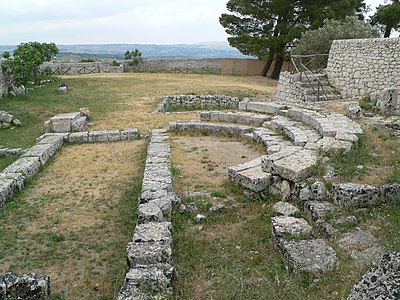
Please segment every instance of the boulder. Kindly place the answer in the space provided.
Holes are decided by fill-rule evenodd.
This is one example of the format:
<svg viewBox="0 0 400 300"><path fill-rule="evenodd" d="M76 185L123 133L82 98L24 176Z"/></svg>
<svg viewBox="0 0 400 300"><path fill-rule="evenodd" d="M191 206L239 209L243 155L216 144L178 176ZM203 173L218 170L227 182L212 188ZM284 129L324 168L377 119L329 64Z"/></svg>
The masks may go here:
<svg viewBox="0 0 400 300"><path fill-rule="evenodd" d="M357 103L352 103L348 105L346 109L346 115L352 119L358 119L362 118L362 110L359 104Z"/></svg>
<svg viewBox="0 0 400 300"><path fill-rule="evenodd" d="M64 84L66 83L61 83L63 84L60 84L57 90L58 94L66 94L68 91L68 85Z"/></svg>

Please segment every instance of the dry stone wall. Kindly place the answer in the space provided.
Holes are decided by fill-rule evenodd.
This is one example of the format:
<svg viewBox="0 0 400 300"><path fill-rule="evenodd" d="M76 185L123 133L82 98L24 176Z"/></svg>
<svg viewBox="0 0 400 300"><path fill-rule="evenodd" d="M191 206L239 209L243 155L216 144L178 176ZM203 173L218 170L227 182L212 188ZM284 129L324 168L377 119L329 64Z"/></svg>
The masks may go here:
<svg viewBox="0 0 400 300"><path fill-rule="evenodd" d="M341 91L343 97L350 97L357 98L377 92L381 92L386 88L400 88L400 38L386 38L384 39L365 39L343 40L335 40L332 45L329 56L327 70L328 76L331 83L336 88Z"/></svg>
<svg viewBox="0 0 400 300"><path fill-rule="evenodd" d="M102 73L123 73L124 69L122 65L118 66L112 66L110 62L99 62L77 63L64 63L44 62L41 67L42 69L49 68L56 74L61 75L74 75L79 74Z"/></svg>
<svg viewBox="0 0 400 300"><path fill-rule="evenodd" d="M0 68L0 98L1 98L5 95L7 91L4 77L3 73Z"/></svg>
<svg viewBox="0 0 400 300"><path fill-rule="evenodd" d="M293 102L297 102L304 101L306 96L302 87L301 87L298 74L292 74L289 72L281 72L279 77L279 81L275 95L275 101Z"/></svg>
<svg viewBox="0 0 400 300"><path fill-rule="evenodd" d="M126 63L124 63L124 68L126 72L155 72L175 70L177 69L182 70L202 70L206 69L210 70L214 70L219 73L220 67L221 67L219 59L172 59L166 60L158 59L145 60L136 66L130 66Z"/></svg>

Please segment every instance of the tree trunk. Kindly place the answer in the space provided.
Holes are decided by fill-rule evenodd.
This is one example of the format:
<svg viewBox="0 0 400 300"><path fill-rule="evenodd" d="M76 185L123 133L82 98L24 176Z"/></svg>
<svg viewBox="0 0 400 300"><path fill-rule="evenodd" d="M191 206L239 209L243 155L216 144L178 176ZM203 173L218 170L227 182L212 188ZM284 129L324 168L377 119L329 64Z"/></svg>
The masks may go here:
<svg viewBox="0 0 400 300"><path fill-rule="evenodd" d="M384 34L384 38L389 38L391 33L392 29L390 26L386 26Z"/></svg>
<svg viewBox="0 0 400 300"><path fill-rule="evenodd" d="M265 77L266 77L271 66L273 61L274 53L271 49L271 51L269 53L267 61L261 73L262 76Z"/></svg>
<svg viewBox="0 0 400 300"><path fill-rule="evenodd" d="M272 73L271 76L272 79L278 79L281 71L282 65L283 67L284 55L284 50L279 50L281 51L277 51L276 55L276 59L274 68Z"/></svg>

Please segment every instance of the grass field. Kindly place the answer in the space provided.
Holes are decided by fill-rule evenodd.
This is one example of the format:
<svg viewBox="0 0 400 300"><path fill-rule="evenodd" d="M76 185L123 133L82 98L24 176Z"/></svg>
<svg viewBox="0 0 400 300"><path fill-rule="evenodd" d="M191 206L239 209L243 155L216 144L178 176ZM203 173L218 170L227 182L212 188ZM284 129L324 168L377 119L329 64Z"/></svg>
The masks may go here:
<svg viewBox="0 0 400 300"><path fill-rule="evenodd" d="M135 222L135 209L139 193L148 139L145 137L138 141L107 144L67 145L27 184L25 189L0 210L0 274L10 270L19 273L34 271L51 275L53 299L113 299L118 291L126 271L125 246L132 236ZM174 236L174 259L179 275L175 284L175 299L340 299L345 297L352 284L368 267L356 268L345 253L338 251L341 261L334 270L319 279L308 273L295 273L288 269L271 242L270 218L273 214L270 206L278 199L272 197L264 202L247 200L240 189L227 182L226 167L246 161L263 153L263 148L234 139L191 135L182 137L171 135L174 170L174 186L184 202L196 202L202 213L206 214L212 205L224 204L223 211L209 217L204 224L193 224L193 215L184 215L176 211L173 218ZM153 128L165 126L170 120L199 118L197 114L153 114L163 95L176 94L205 93L264 99L274 94L276 82L264 78L163 74L95 74L61 78L71 89L66 95L57 95L56 90L59 83L54 83L29 95L0 100L1 109L10 112L24 124L15 130L0 130L0 145L7 147L28 147L34 144L35 138L42 134L44 121L58 113L77 111L82 107L88 107L93 115L91 130L137 127L145 136ZM400 181L398 142L383 132L366 129L365 142L349 157L333 157L332 160L340 174L338 181L353 181L377 184ZM400 250L398 235L400 228L399 203L390 203L378 208L371 208L361 220L360 226L371 229L386 248ZM194 198L186 196L186 192L206 192L208 196ZM13 159L0 158L0 169L9 164Z"/></svg>

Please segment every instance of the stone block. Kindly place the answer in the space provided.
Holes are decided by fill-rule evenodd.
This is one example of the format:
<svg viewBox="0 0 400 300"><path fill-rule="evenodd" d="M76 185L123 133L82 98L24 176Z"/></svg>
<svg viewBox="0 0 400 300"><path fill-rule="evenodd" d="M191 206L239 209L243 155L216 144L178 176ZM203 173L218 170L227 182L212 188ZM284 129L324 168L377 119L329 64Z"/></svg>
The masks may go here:
<svg viewBox="0 0 400 300"><path fill-rule="evenodd" d="M152 222L154 223L138 224L136 227L135 232L133 238L133 242L157 242L172 243L172 226L170 222Z"/></svg>
<svg viewBox="0 0 400 300"><path fill-rule="evenodd" d="M310 240L295 240L283 242L282 249L282 253L290 265L297 271L308 271L318 275L322 274L332 268L336 264L337 258L336 254L332 247L327 244L323 239L312 239Z"/></svg>
<svg viewBox="0 0 400 300"><path fill-rule="evenodd" d="M5 179L10 179L14 181L15 183L15 188L18 190L22 190L24 186L24 182L25 178L21 173L2 173L4 172L0 173L0 180Z"/></svg>
<svg viewBox="0 0 400 300"><path fill-rule="evenodd" d="M139 138L139 132L137 128L129 128L127 129L121 130L120 134L121 136L121 140L135 140Z"/></svg>
<svg viewBox="0 0 400 300"><path fill-rule="evenodd" d="M400 199L400 184L396 184L398 183L394 184L390 184L381 186L379 188L382 200L384 202L396 200L399 201Z"/></svg>
<svg viewBox="0 0 400 300"><path fill-rule="evenodd" d="M288 216L292 216L300 213L299 209L295 206L287 202L280 201L276 203L275 203L272 208L274 211L281 215Z"/></svg>
<svg viewBox="0 0 400 300"><path fill-rule="evenodd" d="M280 248L282 245L283 241L287 240L298 239L306 239L310 238L312 232L312 228L306 220L298 218L286 216L271 217L272 230L272 234L273 240Z"/></svg>
<svg viewBox="0 0 400 300"><path fill-rule="evenodd" d="M88 142L107 142L108 140L108 131L92 131L88 133Z"/></svg>
<svg viewBox="0 0 400 300"><path fill-rule="evenodd" d="M288 180L295 182L301 182L308 178L312 176L317 166L319 161L319 157L316 151L308 150L303 150L297 151L297 149L286 149L270 156L264 156L262 160L262 166L263 170L270 173L274 175L278 175Z"/></svg>
<svg viewBox="0 0 400 300"><path fill-rule="evenodd" d="M0 179L0 207L4 206L6 202L14 193L17 189L17 186L14 180L10 179Z"/></svg>
<svg viewBox="0 0 400 300"><path fill-rule="evenodd" d="M4 280L6 284L6 299L28 299L49 300L51 299L50 284L50 280L49 276L32 273L19 276L10 272L6 274Z"/></svg>
<svg viewBox="0 0 400 300"><path fill-rule="evenodd" d="M53 144L56 149L60 149L64 142L64 135L56 134L52 134L44 137L44 138L37 142L38 145L49 144Z"/></svg>
<svg viewBox="0 0 400 300"><path fill-rule="evenodd" d="M323 220L327 217L334 214L338 211L338 207L335 205L329 202L325 201L307 201L304 206L304 210L311 221Z"/></svg>
<svg viewBox="0 0 400 300"><path fill-rule="evenodd" d="M127 245L126 252L127 260L129 268L138 267L150 266L154 266L162 264L167 264L172 265L172 249L170 245L161 242L149 243L136 243L132 242Z"/></svg>
<svg viewBox="0 0 400 300"><path fill-rule="evenodd" d="M38 144L32 147L25 152L22 156L23 157L38 157L41 164L44 165L51 157L55 155L55 154L61 146L60 143L55 142L57 143L51 144Z"/></svg>
<svg viewBox="0 0 400 300"><path fill-rule="evenodd" d="M163 268L156 267L138 268L131 268L126 275L123 286L121 289L118 299L151 299L153 295L157 294L160 298L162 297L171 296L173 292L172 281L175 275L175 269L171 266L166 266ZM136 295L130 295L133 291Z"/></svg>
<svg viewBox="0 0 400 300"><path fill-rule="evenodd" d="M56 121L50 121L51 123L51 132L62 133L72 132L71 131L71 121L69 120L58 120Z"/></svg>
<svg viewBox="0 0 400 300"><path fill-rule="evenodd" d="M2 173L21 173L25 178L26 179L35 175L38 171L40 166L40 162L38 157L21 157L3 170Z"/></svg>
<svg viewBox="0 0 400 300"><path fill-rule="evenodd" d="M107 137L107 141L109 142L113 142L120 141L121 139L121 135L119 130L116 130L112 131L108 131Z"/></svg>
<svg viewBox="0 0 400 300"><path fill-rule="evenodd" d="M349 208L365 208L371 205L374 205L380 202L380 193L379 188L365 184L345 183L343 184L333 184L331 194L336 204L342 207Z"/></svg>
<svg viewBox="0 0 400 300"><path fill-rule="evenodd" d="M368 272L361 277L355 285L351 288L350 293L347 299L349 300L368 299L399 299L400 295L400 252L389 252L383 256L378 265L368 270Z"/></svg>
<svg viewBox="0 0 400 300"><path fill-rule="evenodd" d="M74 132L81 132L85 130L86 128L87 122L87 118L83 116L75 120L72 120L71 123L71 131Z"/></svg>
<svg viewBox="0 0 400 300"><path fill-rule="evenodd" d="M137 212L137 224L143 224L151 222L160 222L164 221L163 214L161 210L158 206L151 202L145 202L147 203L142 203L138 205Z"/></svg>
<svg viewBox="0 0 400 300"><path fill-rule="evenodd" d="M75 132L70 134L68 140L69 143L87 143L89 140L89 132Z"/></svg>

